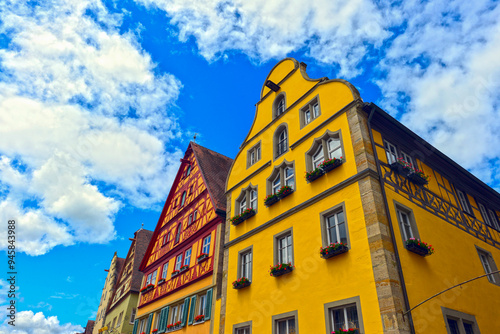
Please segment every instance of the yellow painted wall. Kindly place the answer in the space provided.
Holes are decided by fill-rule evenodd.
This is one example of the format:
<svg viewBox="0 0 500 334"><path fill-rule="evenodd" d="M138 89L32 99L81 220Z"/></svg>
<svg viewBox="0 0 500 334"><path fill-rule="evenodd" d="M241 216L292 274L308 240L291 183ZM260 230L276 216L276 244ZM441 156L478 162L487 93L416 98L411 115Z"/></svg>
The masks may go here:
<svg viewBox="0 0 500 334"><path fill-rule="evenodd" d="M233 324L252 321L252 333L271 333L273 315L297 310L299 331L303 333L326 333L324 304L348 298L359 296L361 301L361 315L365 333L382 333L382 326L360 193L358 184L354 183L265 229L229 247L227 303L224 328L226 333L232 333ZM344 113L317 129L320 124L354 100L353 93L344 83L336 81L320 84L305 97L303 95L317 83L304 79L299 69L280 86L286 94L287 108L297 100L302 99L296 106L286 112L275 122L268 126L272 119L272 105L277 94L273 93L259 103L254 123L243 149L238 153L227 181L227 189L230 189L271 160L271 165L230 191L232 211L228 212L228 216L234 216L235 201L243 189L251 184L258 187L258 203L257 214L237 226L228 225L231 241L241 236L350 177L357 173L347 118ZM304 177L306 170L306 152L312 147L314 139L322 137L327 129L332 132L341 131L345 163L312 183L307 183ZM320 258L319 249L322 245L320 218L320 213L344 202L351 250L347 253L327 260ZM266 181L276 167L284 161L294 162L296 185L295 192L268 208L263 203L266 194ZM274 261L273 252L274 235L293 227L293 248L295 271L280 277L270 277L269 270ZM239 290L232 289L232 282L237 279L238 252L253 245L252 285ZM285 122L288 126L289 146L313 130L314 134L277 159L273 160L273 138L275 130ZM299 110L318 95L322 114L300 130ZM247 150L261 141L261 160L247 169ZM291 61L287 60L277 65L269 77L276 83L280 81L279 77L286 75ZM267 126L259 136L251 138Z"/></svg>
<svg viewBox="0 0 500 334"><path fill-rule="evenodd" d="M413 203L402 193L397 194L391 186L385 186L390 215L401 260L404 278L411 308L426 299L452 286L478 276L485 274L475 246L490 251L498 267L500 263L500 250L490 245ZM417 334L430 333L447 334L441 306L464 313L474 315L481 333L498 333L500 328L500 287L491 283L485 277L449 291L416 308L412 313ZM435 253L425 258L406 250L404 244L396 212L395 201L411 209L413 213L421 240L431 244L435 248ZM426 188L453 205L459 207L453 194L454 190L445 174L440 173L418 160L417 165L431 178ZM477 204L474 198L468 193L470 203L473 207L475 217L482 221L483 217L477 209ZM377 147L378 158L383 162L387 162L385 151ZM382 137L379 132L373 131L375 143L383 145ZM495 239L500 240L500 232L490 228L486 227Z"/></svg>

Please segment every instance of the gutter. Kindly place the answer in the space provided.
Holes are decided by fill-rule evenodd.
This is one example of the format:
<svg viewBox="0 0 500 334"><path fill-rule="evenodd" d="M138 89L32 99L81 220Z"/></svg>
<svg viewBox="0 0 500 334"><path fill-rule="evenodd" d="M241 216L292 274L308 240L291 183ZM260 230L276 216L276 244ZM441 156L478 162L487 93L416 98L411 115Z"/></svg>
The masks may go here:
<svg viewBox="0 0 500 334"><path fill-rule="evenodd" d="M373 136L371 125L371 121L376 109L374 104L365 104L365 106L370 107L370 113L368 119L368 125L369 133L377 169L384 204L389 225L389 229L391 237L392 242L394 247L394 252L400 281L403 294L404 303L406 310L410 310L409 301L400 259L395 237L392 221L389 212L389 207L385 190L384 183L382 177L382 173L380 164ZM403 313L403 322L406 314L408 315L409 325L411 334L415 334L415 330L414 326L411 312L407 311Z"/></svg>

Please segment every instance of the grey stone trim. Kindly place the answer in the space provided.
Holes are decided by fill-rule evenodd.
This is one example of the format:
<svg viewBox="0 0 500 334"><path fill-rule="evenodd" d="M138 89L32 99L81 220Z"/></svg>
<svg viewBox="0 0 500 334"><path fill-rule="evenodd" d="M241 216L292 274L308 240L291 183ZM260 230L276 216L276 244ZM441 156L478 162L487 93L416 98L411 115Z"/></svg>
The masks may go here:
<svg viewBox="0 0 500 334"><path fill-rule="evenodd" d="M289 234L290 234L292 242L292 265L294 265L294 253L293 230L293 226L291 227L278 233L273 236L273 246L274 262L273 260L274 265L281 263L277 260L279 259L278 248L278 239Z"/></svg>
<svg viewBox="0 0 500 334"><path fill-rule="evenodd" d="M447 319L448 317L458 321L461 325L463 322L463 320L465 320L473 325L473 328L474 334L480 334L480 332L475 316L461 312L441 306L441 308L443 315L447 333L451 333L448 323ZM463 324L462 326L459 330L460 334L466 334L464 330L463 329Z"/></svg>
<svg viewBox="0 0 500 334"><path fill-rule="evenodd" d="M241 255L248 252L252 254L252 259L250 273L249 277L247 277L250 281L251 282L252 281L253 271L253 245L250 246L239 251L238 252L238 261L237 266L238 264L237 271L237 279L241 278Z"/></svg>
<svg viewBox="0 0 500 334"><path fill-rule="evenodd" d="M316 96L311 99L302 107L301 107L299 111L300 115L299 114L300 129L302 129L306 126L308 125L312 122L318 117L322 114L321 111L321 106L319 94L316 95ZM310 123L306 124L305 123L305 112L310 110L311 114L311 119ZM318 104L318 107L319 113L317 117L314 117L314 113L312 107L316 104Z"/></svg>
<svg viewBox="0 0 500 334"><path fill-rule="evenodd" d="M475 246L475 247L479 257L480 253L482 253L487 257L489 261L488 261L492 271L498 271L498 268L495 262L491 252L488 251L476 245ZM493 276L495 280L495 282L491 281L489 276L487 276L489 282L496 285L500 286L500 273L495 273L497 274L491 274L491 276ZM483 267L483 265L481 261L481 259L478 260L481 262L481 266ZM486 271L485 274L487 274Z"/></svg>
<svg viewBox="0 0 500 334"><path fill-rule="evenodd" d="M276 324L279 320L283 320L289 318L294 318L295 322L295 334L299 334L298 314L298 310L293 310L295 311L292 311L272 316L272 334L277 334L276 328Z"/></svg>
<svg viewBox="0 0 500 334"><path fill-rule="evenodd" d="M252 321L250 320L251 321L244 322L237 324L233 325L233 329L231 334L235 334L237 329L247 327L249 327L249 334L252 334Z"/></svg>
<svg viewBox="0 0 500 334"><path fill-rule="evenodd" d="M260 232L268 227L273 225L290 216L299 211L304 209L313 204L325 198L338 191L367 177L371 177L378 180L378 174L374 170L366 169L337 184L317 195L311 198L270 220L250 231L230 241L228 237L226 239L226 243L224 247L227 248L232 246Z"/></svg>
<svg viewBox="0 0 500 334"><path fill-rule="evenodd" d="M247 169L254 165L261 160L262 152L261 140L260 140L250 148L247 151ZM250 164L250 155L251 151L257 148L257 147L260 148L260 156L258 160L257 160L252 164Z"/></svg>
<svg viewBox="0 0 500 334"><path fill-rule="evenodd" d="M325 319L326 329L326 334L329 334L333 332L332 325L330 319L330 309L346 306L352 304L356 304L356 306L358 317L360 334L364 333L363 317L362 317L360 297L358 296L349 298L324 304Z"/></svg>
<svg viewBox="0 0 500 334"><path fill-rule="evenodd" d="M226 195L233 191L233 190L237 188L251 179L265 169L270 166L272 162L270 160L262 166L245 178L232 187L226 191ZM230 210L226 209L227 212L230 212Z"/></svg>
<svg viewBox="0 0 500 334"><path fill-rule="evenodd" d="M306 171L313 171L313 164L312 162L313 156L317 149L319 145L322 145L323 149L324 158L325 160L329 158L328 153L327 140L330 138L338 138L340 141L340 145L343 159L345 159L345 151L344 149L342 133L340 129L334 132L327 129L324 134L317 138L315 138L313 144L309 150L305 153Z"/></svg>
<svg viewBox="0 0 500 334"><path fill-rule="evenodd" d="M320 213L320 220L322 236L322 243L324 247L328 245L328 238L327 234L328 234L326 227L326 219L327 217L340 211L343 211L344 215L346 232L347 238L347 247L351 250L351 246L349 232L347 215L347 211L345 207L345 202L342 202Z"/></svg>
<svg viewBox="0 0 500 334"><path fill-rule="evenodd" d="M412 209L400 203L395 200L393 200L395 209L396 211L396 217L400 231L401 237L404 244L405 241L402 223L399 216L397 210L405 212L408 216L410 220L410 224L411 228L414 238L419 239L420 239L420 235L418 229L415 218L415 216Z"/></svg>

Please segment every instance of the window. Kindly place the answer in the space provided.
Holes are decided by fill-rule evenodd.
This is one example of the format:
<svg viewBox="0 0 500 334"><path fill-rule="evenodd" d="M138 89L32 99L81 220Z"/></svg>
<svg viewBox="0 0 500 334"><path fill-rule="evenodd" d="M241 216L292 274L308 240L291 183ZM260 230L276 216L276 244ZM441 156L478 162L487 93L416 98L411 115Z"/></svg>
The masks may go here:
<svg viewBox="0 0 500 334"><path fill-rule="evenodd" d="M496 215L494 211L490 209L486 209L486 208L482 203L478 203L481 214L483 217L484 221L487 225L496 229L499 229L498 221Z"/></svg>
<svg viewBox="0 0 500 334"><path fill-rule="evenodd" d="M495 228L498 230L500 230L500 226L497 215L496 214L493 210L489 209L488 210L489 216L493 226Z"/></svg>
<svg viewBox="0 0 500 334"><path fill-rule="evenodd" d="M180 270L180 269L182 262L182 258L183 254L182 253L177 256L175 266L175 270Z"/></svg>
<svg viewBox="0 0 500 334"><path fill-rule="evenodd" d="M259 142L247 151L247 168L253 165L261 159L261 143Z"/></svg>
<svg viewBox="0 0 500 334"><path fill-rule="evenodd" d="M252 274L252 247L249 247L239 252L238 278L242 278L243 277L248 278L251 282Z"/></svg>
<svg viewBox="0 0 500 334"><path fill-rule="evenodd" d="M340 329L359 328L359 324L357 311L356 304L351 304L353 305L348 305L344 307L334 308L330 310L330 315L332 324L332 328L334 331Z"/></svg>
<svg viewBox="0 0 500 334"><path fill-rule="evenodd" d="M188 221L188 225L190 225L192 223L193 219L193 214L190 214L189 217Z"/></svg>
<svg viewBox="0 0 500 334"><path fill-rule="evenodd" d="M147 277L145 284L146 287L148 285L151 284L152 274L149 274Z"/></svg>
<svg viewBox="0 0 500 334"><path fill-rule="evenodd" d="M151 284L156 284L157 270L155 270L152 274Z"/></svg>
<svg viewBox="0 0 500 334"><path fill-rule="evenodd" d="M180 205L181 207L184 206L187 193L186 192L185 190L182 194L181 203Z"/></svg>
<svg viewBox="0 0 500 334"><path fill-rule="evenodd" d="M403 241L413 238L419 239L419 235L418 231L412 210L406 207L399 203L395 202L396 212L401 234Z"/></svg>
<svg viewBox="0 0 500 334"><path fill-rule="evenodd" d="M189 189L189 194L190 196L193 192L193 185L191 185Z"/></svg>
<svg viewBox="0 0 500 334"><path fill-rule="evenodd" d="M177 229L176 237L175 239L175 243L178 243L180 239L182 228L182 223L179 223Z"/></svg>
<svg viewBox="0 0 500 334"><path fill-rule="evenodd" d="M315 139L312 146L306 153L306 169L309 171L313 170L319 166L324 160L329 159L339 159L344 157L343 152L342 145L341 134L340 130L336 132L332 132L328 130L320 137Z"/></svg>
<svg viewBox="0 0 500 334"><path fill-rule="evenodd" d="M114 328L116 323L117 317L115 317L112 322L111 328Z"/></svg>
<svg viewBox="0 0 500 334"><path fill-rule="evenodd" d="M388 164L392 164L392 163L396 162L398 157L396 147L390 143L386 141L384 141L384 147L385 147Z"/></svg>
<svg viewBox="0 0 500 334"><path fill-rule="evenodd" d="M276 147L276 151L275 156L276 158L280 156L285 153L288 149L288 140L287 131L286 127L280 127L278 131L277 132L276 141L275 139Z"/></svg>
<svg viewBox="0 0 500 334"><path fill-rule="evenodd" d="M293 247L292 228L289 229L279 234L274 236L275 264L282 263L293 263Z"/></svg>
<svg viewBox="0 0 500 334"><path fill-rule="evenodd" d="M162 279L166 279L168 270L168 264L170 263L166 262L163 266L162 274L161 277Z"/></svg>
<svg viewBox="0 0 500 334"><path fill-rule="evenodd" d="M198 212L198 210L195 210L193 214L193 222L197 220Z"/></svg>
<svg viewBox="0 0 500 334"><path fill-rule="evenodd" d="M117 323L117 327L121 325L122 320L123 316L123 310L119 315Z"/></svg>
<svg viewBox="0 0 500 334"><path fill-rule="evenodd" d="M294 189L295 189L294 164L293 162L287 162L286 160L280 165L275 167L273 172L267 180L267 194L274 194L278 192L282 186L287 185Z"/></svg>
<svg viewBox="0 0 500 334"><path fill-rule="evenodd" d="M463 211L469 214L473 213L472 212L470 208L468 200L465 194L461 191L457 189L457 194L462 210Z"/></svg>
<svg viewBox="0 0 500 334"><path fill-rule="evenodd" d="M464 313L443 307L441 307L443 314L446 327L448 334L479 334L479 329L476 321L475 316Z"/></svg>
<svg viewBox="0 0 500 334"><path fill-rule="evenodd" d="M235 328L234 330L234 334L251 334L251 326L241 326L243 327Z"/></svg>
<svg viewBox="0 0 500 334"><path fill-rule="evenodd" d="M402 151L401 154L402 159L406 162L412 165L413 163L412 164L412 159L409 155Z"/></svg>
<svg viewBox="0 0 500 334"><path fill-rule="evenodd" d="M206 305L206 294L204 294L199 296L199 301L197 311L197 315L205 315Z"/></svg>
<svg viewBox="0 0 500 334"><path fill-rule="evenodd" d="M489 281L490 282L497 285L500 285L500 273L492 273L498 270L495 262L493 258L491 253L483 249L476 246L480 261L483 267L485 274L489 274L487 277Z"/></svg>
<svg viewBox="0 0 500 334"><path fill-rule="evenodd" d="M321 226L322 234L322 241L324 247L332 243L342 242L349 246L349 236L347 223L346 216L345 204L341 203L325 211L320 213Z"/></svg>
<svg viewBox="0 0 500 334"><path fill-rule="evenodd" d="M286 108L285 94L284 93L280 93L275 99L273 103L273 119L279 116L285 112Z"/></svg>
<svg viewBox="0 0 500 334"><path fill-rule="evenodd" d="M203 239L203 245L202 252L206 254L209 254L210 251L211 235L209 235Z"/></svg>
<svg viewBox="0 0 500 334"><path fill-rule="evenodd" d="M188 266L190 265L191 253L192 249L191 248L189 249L185 252L184 261L184 266Z"/></svg>
<svg viewBox="0 0 500 334"><path fill-rule="evenodd" d="M189 176L191 171L191 165L188 165L188 166L185 173L185 177Z"/></svg>
<svg viewBox="0 0 500 334"><path fill-rule="evenodd" d="M159 324L160 312L156 312L154 316L154 320L155 318L153 325L151 329L158 329Z"/></svg>
<svg viewBox="0 0 500 334"><path fill-rule="evenodd" d="M168 323L172 324L178 321L182 321L184 310L184 301L183 303L173 306L169 314L170 320Z"/></svg>
<svg viewBox="0 0 500 334"><path fill-rule="evenodd" d="M164 235L163 240L163 246L167 244L170 240L170 233L168 232Z"/></svg>
<svg viewBox="0 0 500 334"><path fill-rule="evenodd" d="M320 107L318 97L315 97L315 98L305 105L300 111L300 128L302 128L318 117L320 114Z"/></svg>
<svg viewBox="0 0 500 334"><path fill-rule="evenodd" d="M298 334L298 328L297 324L298 312L293 310L292 312L282 313L284 314L276 315L272 316L272 334Z"/></svg>
<svg viewBox="0 0 500 334"><path fill-rule="evenodd" d="M242 190L239 196L236 200L235 204L236 206L235 211L239 214L243 212L248 208L253 208L251 209L257 210L257 188L252 186L253 185L249 185L246 189L242 189Z"/></svg>

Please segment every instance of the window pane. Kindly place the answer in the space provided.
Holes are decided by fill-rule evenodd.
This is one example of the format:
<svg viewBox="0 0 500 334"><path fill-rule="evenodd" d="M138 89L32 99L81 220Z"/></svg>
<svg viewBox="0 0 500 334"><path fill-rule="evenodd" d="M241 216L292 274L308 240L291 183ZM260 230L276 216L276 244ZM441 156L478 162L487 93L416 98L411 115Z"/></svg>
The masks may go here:
<svg viewBox="0 0 500 334"><path fill-rule="evenodd" d="M473 325L469 323L464 322L463 325L464 325L465 333L468 334L474 334Z"/></svg>
<svg viewBox="0 0 500 334"><path fill-rule="evenodd" d="M309 110L308 110L304 112L304 120L305 124L306 124L310 123L311 119L311 114Z"/></svg>
<svg viewBox="0 0 500 334"><path fill-rule="evenodd" d="M288 322L288 333L293 334L295 333L295 320L293 319L289 319Z"/></svg>
<svg viewBox="0 0 500 334"><path fill-rule="evenodd" d="M324 146L320 145L317 150L315 154L313 156L313 168L317 168L320 163L324 161L324 156L323 147Z"/></svg>
<svg viewBox="0 0 500 334"><path fill-rule="evenodd" d="M276 179L273 182L273 194L275 194L279 191L280 185L280 176L278 175Z"/></svg>
<svg viewBox="0 0 500 334"><path fill-rule="evenodd" d="M285 321L282 321L278 322L278 334L287 334L287 322Z"/></svg>
<svg viewBox="0 0 500 334"><path fill-rule="evenodd" d="M318 117L319 115L319 105L317 102L313 107L314 114L314 118Z"/></svg>
<svg viewBox="0 0 500 334"><path fill-rule="evenodd" d="M447 322L448 320L448 325L450 330L450 334L459 334L458 324L456 320L450 319L448 317Z"/></svg>
<svg viewBox="0 0 500 334"><path fill-rule="evenodd" d="M327 218L328 243L334 243L338 242L336 226L337 225L336 220L336 215L333 215Z"/></svg>
<svg viewBox="0 0 500 334"><path fill-rule="evenodd" d="M337 159L341 157L342 155L340 141L340 139L336 138L330 138L328 141L328 151L329 157L330 159L337 158Z"/></svg>
<svg viewBox="0 0 500 334"><path fill-rule="evenodd" d="M242 201L241 199L240 206L240 213L241 213L246 210L247 206L246 202L246 198L245 197Z"/></svg>
<svg viewBox="0 0 500 334"><path fill-rule="evenodd" d="M345 323L345 319L343 309L334 309L336 310L332 310L333 328L335 330L340 329L344 329Z"/></svg>
<svg viewBox="0 0 500 334"><path fill-rule="evenodd" d="M293 188L294 178L294 172L292 168L285 168L285 185L290 187Z"/></svg>
<svg viewBox="0 0 500 334"><path fill-rule="evenodd" d="M357 311L356 307L355 305L346 308L347 317L348 325L346 329L351 328L359 328L359 325Z"/></svg>

